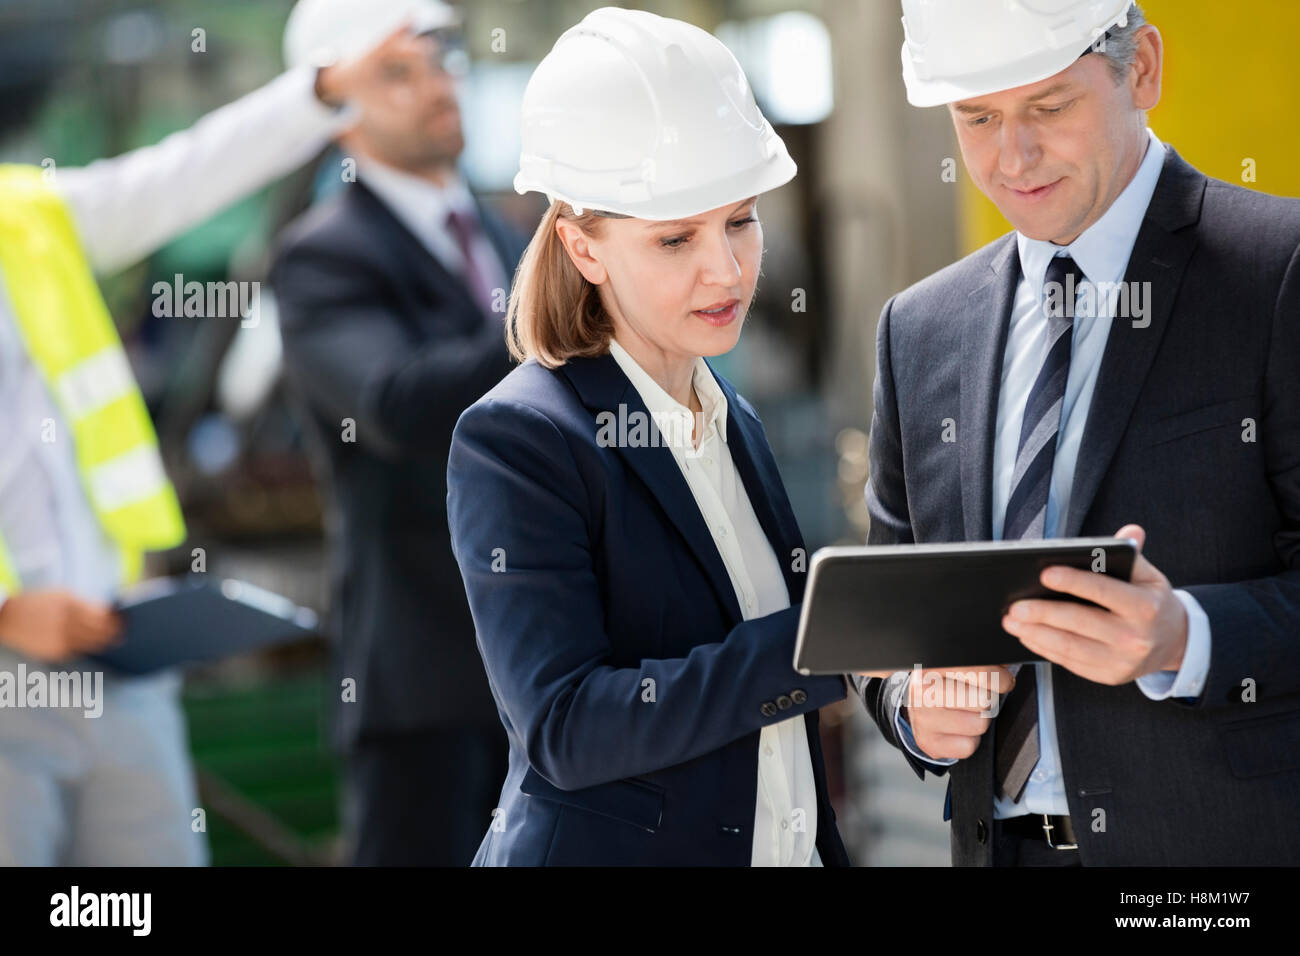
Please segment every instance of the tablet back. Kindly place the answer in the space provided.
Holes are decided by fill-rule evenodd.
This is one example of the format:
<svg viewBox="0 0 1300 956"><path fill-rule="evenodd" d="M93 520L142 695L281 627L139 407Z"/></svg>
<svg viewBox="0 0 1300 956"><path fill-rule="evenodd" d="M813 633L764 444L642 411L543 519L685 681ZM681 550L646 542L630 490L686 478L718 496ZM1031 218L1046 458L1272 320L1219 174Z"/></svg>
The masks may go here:
<svg viewBox="0 0 1300 956"><path fill-rule="evenodd" d="M802 674L820 674L880 670L911 670L914 666L958 668L1042 660L1001 628L1001 617L1012 602L1024 598L1082 600L1044 587L1039 581L1040 572L1050 565L1067 565L1129 580L1138 547L1131 539L1083 538L934 545L909 545L821 549L813 555L793 665Z"/></svg>

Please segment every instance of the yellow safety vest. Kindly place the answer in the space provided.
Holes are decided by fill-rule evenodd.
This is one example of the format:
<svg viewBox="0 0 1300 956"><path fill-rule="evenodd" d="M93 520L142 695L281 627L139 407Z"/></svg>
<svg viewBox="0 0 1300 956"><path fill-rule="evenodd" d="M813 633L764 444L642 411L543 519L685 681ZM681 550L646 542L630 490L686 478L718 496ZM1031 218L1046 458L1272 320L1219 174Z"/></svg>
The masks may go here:
<svg viewBox="0 0 1300 956"><path fill-rule="evenodd" d="M171 548L184 540L186 533L177 498L164 470L153 426L112 320L91 271L65 203L45 180L41 168L0 164L0 268L20 335L54 402L71 429L82 484L105 533L121 548L125 584L139 576L144 551ZM4 543L0 536L0 585L12 594L22 588Z"/></svg>

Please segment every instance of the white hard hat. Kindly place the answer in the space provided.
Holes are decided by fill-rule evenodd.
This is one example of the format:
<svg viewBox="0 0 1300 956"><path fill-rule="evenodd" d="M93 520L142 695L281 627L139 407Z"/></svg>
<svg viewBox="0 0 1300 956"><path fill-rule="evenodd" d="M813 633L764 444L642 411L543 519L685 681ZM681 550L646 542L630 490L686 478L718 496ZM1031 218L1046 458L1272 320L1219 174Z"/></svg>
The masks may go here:
<svg viewBox="0 0 1300 956"><path fill-rule="evenodd" d="M1132 0L902 0L905 41L902 48L903 73L909 102L916 106L937 106L1038 82L1066 69L1115 24L1125 25Z"/></svg>
<svg viewBox="0 0 1300 956"><path fill-rule="evenodd" d="M679 219L734 203L787 183L797 172L784 144L761 113L741 67L723 43L699 27L642 11L608 7L595 10L561 36L533 73L523 97L520 169L513 182L517 192L540 191L581 211L595 210L654 220Z"/></svg>
<svg viewBox="0 0 1300 956"><path fill-rule="evenodd" d="M299 0L291 12L285 27L283 42L285 63L290 69L305 64L321 66L352 59L369 51L398 29L405 22L409 22L416 34L459 24L459 13L441 0Z"/></svg>

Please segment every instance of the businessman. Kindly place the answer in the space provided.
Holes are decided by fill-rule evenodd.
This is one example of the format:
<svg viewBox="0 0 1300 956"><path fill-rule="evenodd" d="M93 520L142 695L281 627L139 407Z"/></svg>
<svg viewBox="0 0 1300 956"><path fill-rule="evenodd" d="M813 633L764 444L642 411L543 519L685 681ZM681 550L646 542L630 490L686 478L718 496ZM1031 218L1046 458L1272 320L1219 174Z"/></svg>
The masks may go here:
<svg viewBox="0 0 1300 956"><path fill-rule="evenodd" d="M357 180L287 229L271 277L280 306L286 370L309 412L311 432L327 457L340 540L332 630L339 640L336 742L347 757L344 821L351 862L363 865L469 865L506 779L507 745L482 665L460 574L452 553L446 515L446 466L452 431L460 413L511 369L504 338L504 297L524 243L469 192L455 166L463 145L460 115L438 35L423 32L383 66L386 84L362 102L363 120L338 143L357 169ZM309 17L337 14L347 3L327 7L300 6L294 15L300 28L317 33L313 42L286 45L306 49L348 42L342 18L312 22ZM425 25L450 26L455 16L445 5L418 2ZM370 4L357 0L354 12L362 23Z"/></svg>
<svg viewBox="0 0 1300 956"><path fill-rule="evenodd" d="M968 173L1017 230L892 298L880 318L868 489L871 544L1106 535L1135 536L1143 550L1130 582L1058 567L1042 573L1046 587L1096 603L1020 600L1001 623L1047 663L1022 666L995 717L927 702L907 674L858 681L870 713L917 773L948 773L952 855L955 865L1165 865L1296 864L1300 852L1300 487L1300 202L1256 193L1205 177L1157 139L1144 118L1161 96L1162 40L1134 3L1084 4L1053 18L998 0L905 0L904 74L914 106L948 106ZM995 41L975 49L966 41L976 22ZM942 442L943 421L956 421L956 443Z"/></svg>

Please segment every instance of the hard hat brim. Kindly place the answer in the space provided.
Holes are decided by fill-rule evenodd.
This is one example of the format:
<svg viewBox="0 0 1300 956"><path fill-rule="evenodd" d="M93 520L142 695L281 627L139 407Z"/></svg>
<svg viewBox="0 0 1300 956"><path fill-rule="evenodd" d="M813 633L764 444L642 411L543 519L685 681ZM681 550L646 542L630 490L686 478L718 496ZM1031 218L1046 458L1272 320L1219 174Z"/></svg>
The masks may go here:
<svg viewBox="0 0 1300 956"><path fill-rule="evenodd" d="M909 104L923 108L940 106L1025 86L1047 79L1068 68L1091 46L1091 40L1076 48L1066 47L1044 51L996 69L949 79L922 79L918 77L905 40L900 51L903 75ZM1125 0L1118 11L1097 29L1104 33L1126 18L1133 0Z"/></svg>
<svg viewBox="0 0 1300 956"><path fill-rule="evenodd" d="M323 66L359 57L373 49L399 27L404 20L409 21L412 31L419 34L458 27L462 20L461 12L438 0L412 0L370 8L364 21L359 24L355 17L356 10L345 4L306 0L301 0L290 13L282 38L283 55L286 66L291 69L304 65Z"/></svg>
<svg viewBox="0 0 1300 956"><path fill-rule="evenodd" d="M1025 59L1008 68L962 77L960 81L934 80L922 80L917 78L905 43L901 51L904 78L908 101L912 106L926 108L945 105L1029 85L1051 77L1066 69L1077 60L1083 51L1055 50Z"/></svg>
<svg viewBox="0 0 1300 956"><path fill-rule="evenodd" d="M797 173L797 166L782 144L778 152L761 166L746 170L724 181L709 183L667 195L654 196L643 202L624 202L612 197L584 196L569 194L533 180L521 171L514 179L514 189L520 194L536 191L586 211L597 210L653 221L667 221L692 217L711 210L734 204L777 188L791 181Z"/></svg>

